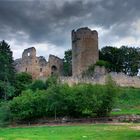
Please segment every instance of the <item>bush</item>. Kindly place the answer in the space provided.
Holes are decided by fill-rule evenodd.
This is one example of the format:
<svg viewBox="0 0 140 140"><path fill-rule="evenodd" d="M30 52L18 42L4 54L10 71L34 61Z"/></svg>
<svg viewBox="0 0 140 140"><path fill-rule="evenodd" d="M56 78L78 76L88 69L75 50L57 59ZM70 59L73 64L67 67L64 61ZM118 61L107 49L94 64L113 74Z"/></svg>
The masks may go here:
<svg viewBox="0 0 140 140"><path fill-rule="evenodd" d="M11 117L12 119L11 114L9 104L8 102L3 102L2 104L1 102L0 109L0 126L7 126L11 121Z"/></svg>
<svg viewBox="0 0 140 140"><path fill-rule="evenodd" d="M30 89L34 91L39 90L45 90L46 88L46 84L41 80L35 80L29 87Z"/></svg>
<svg viewBox="0 0 140 140"><path fill-rule="evenodd" d="M18 97L15 97L10 103L10 108L12 116L14 120L30 120L34 118L42 117L46 115L46 104L45 91L41 91L37 90L38 91L34 92L30 90L25 90L27 91L22 92L22 95Z"/></svg>
<svg viewBox="0 0 140 140"><path fill-rule="evenodd" d="M48 102L46 103L48 103L47 107L48 105L48 109L47 111L49 115L50 116L54 116L56 120L56 117L71 116L69 115L70 111L70 107L69 109L70 106L73 110L74 109L72 104L69 99L69 97L71 94L71 88L66 84L56 84L58 85L54 85L48 88L47 93Z"/></svg>
<svg viewBox="0 0 140 140"><path fill-rule="evenodd" d="M105 86L97 85L85 84L81 84L75 85L71 87L66 84L52 84L52 82L46 91L40 90L33 91L31 90L27 90L23 92L22 93L19 97L15 97L11 102L10 100L10 109L13 120L30 120L35 118L44 117L54 117L55 119L58 117L62 117L66 116L73 117L95 116L107 116L110 112L115 102L116 92L116 88L115 84L110 77L109 79L108 77L107 83Z"/></svg>
<svg viewBox="0 0 140 140"><path fill-rule="evenodd" d="M103 94L101 98L101 101L98 108L97 109L97 113L96 111L97 116L108 116L112 109L115 104L116 100L116 95L118 94L116 94L119 88L116 87L116 83L112 80L111 76L108 76L106 80L106 84Z"/></svg>
<svg viewBox="0 0 140 140"><path fill-rule="evenodd" d="M15 88L8 82L4 82L0 81L0 98L3 100L7 100L12 98L15 94Z"/></svg>
<svg viewBox="0 0 140 140"><path fill-rule="evenodd" d="M107 69L110 69L111 66L109 62L102 60L98 60L100 61L97 61L95 65L103 67L101 66L103 66Z"/></svg>
<svg viewBox="0 0 140 140"><path fill-rule="evenodd" d="M77 117L83 116L85 114L91 115L91 114L93 111L94 107L96 103L96 100L95 102L94 97L96 96L95 94L95 90L94 92L93 87L92 85L84 84L80 84L78 85L74 85L76 86L72 87L72 94L70 95L73 100L73 106L76 106L73 108L75 112L74 112L73 116L74 115Z"/></svg>
<svg viewBox="0 0 140 140"><path fill-rule="evenodd" d="M54 76L50 76L46 81L46 88L50 87L51 86L59 84L58 83L58 76L52 75Z"/></svg>
<svg viewBox="0 0 140 140"><path fill-rule="evenodd" d="M94 85L88 84L81 84L75 85L71 87L65 84L64 85L60 84L61 85L51 86L47 91L48 105L48 114L51 116L60 117L65 116L76 117L91 116L96 116L94 115L101 116L105 115L104 116L108 115L110 112L114 103L114 95L116 94L112 95L111 92L114 90L109 86Z"/></svg>
<svg viewBox="0 0 140 140"><path fill-rule="evenodd" d="M15 95L16 96L20 95L23 90L27 90L25 89L29 86L28 85L32 83L32 76L30 74L23 72L21 73L17 73L16 76L15 86L16 90Z"/></svg>

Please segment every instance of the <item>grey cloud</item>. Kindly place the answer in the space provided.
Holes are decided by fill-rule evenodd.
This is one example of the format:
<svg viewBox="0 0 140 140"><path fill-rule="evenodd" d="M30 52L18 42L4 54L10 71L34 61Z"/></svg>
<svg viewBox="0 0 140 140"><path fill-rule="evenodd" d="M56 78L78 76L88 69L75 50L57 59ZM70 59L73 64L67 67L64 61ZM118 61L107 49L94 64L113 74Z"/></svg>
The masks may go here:
<svg viewBox="0 0 140 140"><path fill-rule="evenodd" d="M22 1L15 0L9 1L11 0L0 0L0 38L9 40L14 38L20 42L26 41L30 43L37 42L49 42L56 45L61 46L65 46L70 45L70 33L72 29L84 26L92 25L99 26L108 30L110 30L111 35L116 35L122 37L131 34L131 30L128 29L131 28L131 23L139 18L140 18L140 8L139 10L140 1L138 0L85 0L87 1L79 0L32 0L20 0ZM23 37L18 34L19 30L23 32L30 38Z"/></svg>

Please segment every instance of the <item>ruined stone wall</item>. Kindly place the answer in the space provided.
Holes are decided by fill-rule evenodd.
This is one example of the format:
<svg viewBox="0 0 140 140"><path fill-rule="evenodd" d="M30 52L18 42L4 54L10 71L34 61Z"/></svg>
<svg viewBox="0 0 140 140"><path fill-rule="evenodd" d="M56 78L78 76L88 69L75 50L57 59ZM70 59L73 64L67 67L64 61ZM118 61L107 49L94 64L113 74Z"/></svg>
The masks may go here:
<svg viewBox="0 0 140 140"><path fill-rule="evenodd" d="M61 75L62 72L63 62L60 58L56 57L57 56L50 55L48 63L46 60L43 56L37 57L36 54L36 49L34 47L30 47L32 48L25 49L22 55L22 58L15 60L15 67L18 73L19 72L26 72L31 74L34 80L35 79L43 79L44 77L46 78L51 75L53 74L53 70L59 75Z"/></svg>
<svg viewBox="0 0 140 140"><path fill-rule="evenodd" d="M136 76L133 77L125 75L126 74L120 73L115 73L111 72L111 73L103 75L96 75L92 77L89 78L89 77L82 78L78 77L60 77L60 81L63 83L66 83L71 86L72 85L80 83L86 83L95 84L99 84L104 85L106 81L107 76L110 75L111 75L112 79L116 82L116 84L122 87L129 87L140 88L140 77Z"/></svg>
<svg viewBox="0 0 140 140"><path fill-rule="evenodd" d="M59 76L63 74L63 60L59 58L58 57L53 55L49 55L49 66L50 70L49 70L52 76L53 75L58 75Z"/></svg>
<svg viewBox="0 0 140 140"><path fill-rule="evenodd" d="M39 74L39 68L38 64L39 62L37 57L36 56L36 51L34 47L26 49L25 49L22 55L22 65L20 71L21 72L26 72L31 74L34 79L36 79Z"/></svg>
<svg viewBox="0 0 140 140"><path fill-rule="evenodd" d="M76 31L74 29L72 32L72 73L74 77L77 76L81 75L83 71L87 70L89 66L96 63L99 58L98 47L98 35L97 31L93 30L93 31L86 27L85 28L81 28Z"/></svg>

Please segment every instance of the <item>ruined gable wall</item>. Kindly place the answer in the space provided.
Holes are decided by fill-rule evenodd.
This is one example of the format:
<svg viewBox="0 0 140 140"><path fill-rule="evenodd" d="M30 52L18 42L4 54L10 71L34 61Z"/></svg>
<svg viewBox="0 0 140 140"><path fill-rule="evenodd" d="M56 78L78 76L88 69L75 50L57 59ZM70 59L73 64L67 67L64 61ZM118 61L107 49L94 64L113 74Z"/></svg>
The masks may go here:
<svg viewBox="0 0 140 140"><path fill-rule="evenodd" d="M25 49L22 55L22 66L21 70L22 72L26 72L30 73L33 77L33 79L34 77L35 79L38 74L38 60L36 56L36 51L34 47L26 49Z"/></svg>
<svg viewBox="0 0 140 140"><path fill-rule="evenodd" d="M33 78L34 79L38 79L38 77L43 76L47 76L47 72L46 74L47 68L47 61L42 57L36 57L36 49L34 47L30 47L32 48L25 49L22 55L22 58L20 59L20 63L18 62L15 67L18 73L19 72L26 72L31 74Z"/></svg>

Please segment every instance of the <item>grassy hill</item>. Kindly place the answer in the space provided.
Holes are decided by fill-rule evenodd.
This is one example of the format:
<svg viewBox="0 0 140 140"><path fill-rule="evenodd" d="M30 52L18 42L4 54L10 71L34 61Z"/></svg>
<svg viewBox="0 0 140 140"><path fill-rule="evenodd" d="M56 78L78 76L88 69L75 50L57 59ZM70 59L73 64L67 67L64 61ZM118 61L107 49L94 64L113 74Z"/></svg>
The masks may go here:
<svg viewBox="0 0 140 140"><path fill-rule="evenodd" d="M140 89L132 88L120 88L118 91L117 103L115 104L115 108L121 109L121 111L116 112L112 112L113 115L128 114L139 114L140 116Z"/></svg>

